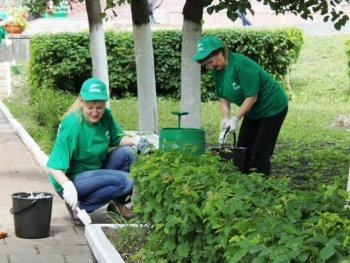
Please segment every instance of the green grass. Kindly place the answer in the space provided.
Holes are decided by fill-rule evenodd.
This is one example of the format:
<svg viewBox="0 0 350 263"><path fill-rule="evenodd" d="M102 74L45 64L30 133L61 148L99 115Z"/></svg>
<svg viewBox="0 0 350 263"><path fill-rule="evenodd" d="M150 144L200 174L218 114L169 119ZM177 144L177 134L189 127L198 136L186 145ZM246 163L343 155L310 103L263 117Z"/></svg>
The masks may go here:
<svg viewBox="0 0 350 263"><path fill-rule="evenodd" d="M281 131L275 153L272 159L274 173L283 176L288 176L310 180L331 178L332 176L343 177L345 185L348 172L350 147L349 128L334 128L330 127L337 114L350 114L349 80L347 62L344 42L350 34L337 34L318 36L306 36L304 44L298 62L291 67L290 85L292 90L289 94L291 99L288 114ZM28 89L25 83L25 69L21 68L21 75L13 75L14 80L13 95L9 100L5 101L11 112L29 132L45 152L49 153L53 142L45 134L45 130L39 128L32 122L28 102ZM137 130L138 122L138 109L136 97L111 101L111 107L116 120L120 123L124 130ZM207 143L217 144L221 116L218 101L202 103L202 126L206 131ZM180 102L170 99L158 98L159 127L177 127L177 116L171 115L171 111L180 109ZM287 89L287 85L282 83Z"/></svg>

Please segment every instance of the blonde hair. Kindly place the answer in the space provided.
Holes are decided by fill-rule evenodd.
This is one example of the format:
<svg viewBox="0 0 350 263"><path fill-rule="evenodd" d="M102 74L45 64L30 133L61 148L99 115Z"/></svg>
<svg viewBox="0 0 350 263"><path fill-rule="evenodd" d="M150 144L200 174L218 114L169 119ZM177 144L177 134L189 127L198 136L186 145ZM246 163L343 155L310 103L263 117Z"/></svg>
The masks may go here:
<svg viewBox="0 0 350 263"><path fill-rule="evenodd" d="M75 113L78 119L79 120L80 120L82 115L80 113L82 112L83 104L90 103L95 103L101 100L84 101L80 95L68 109L60 118L60 120L61 122L64 118L72 113Z"/></svg>
<svg viewBox="0 0 350 263"><path fill-rule="evenodd" d="M82 108L82 103L83 101L81 97L79 96L74 102L68 109L60 118L60 121L62 121L65 117L74 112L75 114L76 112L77 116L80 116L79 112L81 112Z"/></svg>

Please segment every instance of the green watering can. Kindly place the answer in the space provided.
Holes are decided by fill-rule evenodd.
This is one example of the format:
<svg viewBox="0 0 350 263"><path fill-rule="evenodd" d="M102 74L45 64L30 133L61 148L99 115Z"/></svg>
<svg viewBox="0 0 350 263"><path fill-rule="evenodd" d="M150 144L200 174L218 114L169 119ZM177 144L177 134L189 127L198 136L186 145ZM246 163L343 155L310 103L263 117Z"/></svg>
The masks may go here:
<svg viewBox="0 0 350 263"><path fill-rule="evenodd" d="M172 149L180 149L186 152L192 153L195 155L199 155L205 152L205 132L203 129L191 128L181 128L181 116L190 114L187 112L183 112L173 111L172 114L178 116L178 128L163 128L160 130L159 143L159 148L165 151L169 151Z"/></svg>

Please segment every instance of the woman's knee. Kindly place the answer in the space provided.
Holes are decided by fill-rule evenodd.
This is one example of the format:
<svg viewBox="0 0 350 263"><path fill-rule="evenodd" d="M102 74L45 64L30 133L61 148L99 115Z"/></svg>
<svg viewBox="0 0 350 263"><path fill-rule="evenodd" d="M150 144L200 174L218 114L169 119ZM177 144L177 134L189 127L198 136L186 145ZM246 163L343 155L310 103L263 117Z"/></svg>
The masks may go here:
<svg viewBox="0 0 350 263"><path fill-rule="evenodd" d="M118 170L129 171L128 170L132 163L136 161L136 154L134 150L129 146L123 146L113 150L109 153L103 166L106 169L114 169Z"/></svg>

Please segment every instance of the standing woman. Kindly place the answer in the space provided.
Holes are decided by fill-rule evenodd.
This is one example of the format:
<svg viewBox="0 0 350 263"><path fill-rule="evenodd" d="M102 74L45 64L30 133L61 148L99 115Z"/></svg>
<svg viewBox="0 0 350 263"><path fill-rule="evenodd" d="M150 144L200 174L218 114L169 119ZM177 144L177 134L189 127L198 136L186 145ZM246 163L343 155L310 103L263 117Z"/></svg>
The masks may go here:
<svg viewBox="0 0 350 263"><path fill-rule="evenodd" d="M124 205L129 202L133 189L133 181L128 176L129 168L135 160L135 154L131 147L136 143L133 138L126 136L117 122L113 118L110 110L105 108L108 97L106 86L100 79L90 78L83 83L79 97L62 118L54 146L47 163L50 173L50 180L59 196L65 200L67 208L75 225L84 225L77 216L76 207L84 209L89 213L109 203L107 211L119 214L126 219L132 218L132 211ZM109 147L118 147L108 153Z"/></svg>
<svg viewBox="0 0 350 263"><path fill-rule="evenodd" d="M229 130L232 134L237 130L239 121L243 118L237 142L237 146L247 148L244 169L244 173L248 173L252 171L262 173L267 176L271 174L270 167L270 159L273 153L280 129L286 116L288 109L288 96L276 80L272 77L258 64L252 60L242 55L227 51L220 40L213 36L207 36L200 39L197 44L197 52L192 59L205 66L212 69L212 73L215 83L216 95L219 96L222 119L220 127L221 131ZM230 106L233 103L240 107L233 117L230 117Z"/></svg>

